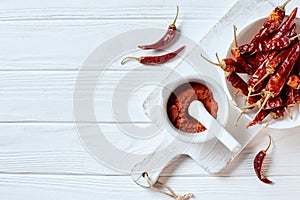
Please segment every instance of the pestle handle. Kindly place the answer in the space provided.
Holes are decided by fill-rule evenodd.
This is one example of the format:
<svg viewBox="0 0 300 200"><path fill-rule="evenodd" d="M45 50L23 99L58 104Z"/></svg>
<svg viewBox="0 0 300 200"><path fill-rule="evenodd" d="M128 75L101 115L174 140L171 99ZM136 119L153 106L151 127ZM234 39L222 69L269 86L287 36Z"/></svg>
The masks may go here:
<svg viewBox="0 0 300 200"><path fill-rule="evenodd" d="M211 116L205 108L201 101L195 100L190 105L188 110L189 112L190 117L191 116L200 122L206 127L209 134L214 134L215 137L227 147L230 151L234 153L238 151L241 147L240 143L218 122L215 118Z"/></svg>

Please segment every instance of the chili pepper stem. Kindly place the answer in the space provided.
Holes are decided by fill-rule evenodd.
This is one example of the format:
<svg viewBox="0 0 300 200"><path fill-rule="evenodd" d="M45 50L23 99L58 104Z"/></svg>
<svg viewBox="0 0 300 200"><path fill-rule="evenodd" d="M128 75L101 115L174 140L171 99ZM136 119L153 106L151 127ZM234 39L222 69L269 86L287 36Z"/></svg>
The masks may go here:
<svg viewBox="0 0 300 200"><path fill-rule="evenodd" d="M237 39L237 33L236 35L237 27L234 25L233 24L234 36L233 47L231 48L236 49L238 48Z"/></svg>
<svg viewBox="0 0 300 200"><path fill-rule="evenodd" d="M291 41L299 37L300 35L300 34L298 34L294 36L289 39Z"/></svg>
<svg viewBox="0 0 300 200"><path fill-rule="evenodd" d="M260 114L260 112L263 108L269 99L270 97L271 99L272 95L271 93L267 93L265 97L264 101L261 106L257 113L256 112L256 116L259 112Z"/></svg>
<svg viewBox="0 0 300 200"><path fill-rule="evenodd" d="M215 54L217 59L220 64L221 62L221 61L218 55L218 53Z"/></svg>
<svg viewBox="0 0 300 200"><path fill-rule="evenodd" d="M220 62L219 64L214 62L210 60L204 56L203 55L202 53L201 56L201 57L207 61L208 62L216 66L222 67L221 66Z"/></svg>
<svg viewBox="0 0 300 200"><path fill-rule="evenodd" d="M293 109L293 106L288 106L288 108L285 108L285 112L286 111L288 115L291 120L293 119L292 113Z"/></svg>
<svg viewBox="0 0 300 200"><path fill-rule="evenodd" d="M267 147L265 147L267 148L261 151L264 152L266 154L270 147L272 142L272 139L270 135L268 135L269 139L269 142Z"/></svg>
<svg viewBox="0 0 300 200"><path fill-rule="evenodd" d="M267 120L266 124L264 128L267 128L272 120L274 119L276 114L272 112L271 111L268 121Z"/></svg>
<svg viewBox="0 0 300 200"><path fill-rule="evenodd" d="M241 117L244 113L246 109L241 108L243 109L242 110L238 116L234 123L234 125L236 128Z"/></svg>
<svg viewBox="0 0 300 200"><path fill-rule="evenodd" d="M280 6L278 6L278 8L284 11L285 10L285 6L292 0L288 0L286 1Z"/></svg>
<svg viewBox="0 0 300 200"><path fill-rule="evenodd" d="M226 78L229 77L232 73L233 72L228 72L224 71L226 72L224 73Z"/></svg>
<svg viewBox="0 0 300 200"><path fill-rule="evenodd" d="M239 93L237 90L234 95L235 99Z"/></svg>
<svg viewBox="0 0 300 200"><path fill-rule="evenodd" d="M258 107L262 106L261 105L260 101L257 101L256 103L244 106L244 107L241 108L243 109L247 109L252 108L257 106Z"/></svg>
<svg viewBox="0 0 300 200"><path fill-rule="evenodd" d="M250 97L252 92L254 91L253 88L249 87L251 88L248 88L248 94L246 100L247 103Z"/></svg>
<svg viewBox="0 0 300 200"><path fill-rule="evenodd" d="M260 92L255 94L251 94L250 97L257 96L264 94L264 91L262 91Z"/></svg>
<svg viewBox="0 0 300 200"><path fill-rule="evenodd" d="M293 119L293 108L295 107L291 106L289 108L289 115L290 119Z"/></svg>
<svg viewBox="0 0 300 200"><path fill-rule="evenodd" d="M238 108L239 108L239 107L234 100L235 99L231 99L231 101L233 105L234 106ZM240 92L237 91L235 95L236 95Z"/></svg>
<svg viewBox="0 0 300 200"><path fill-rule="evenodd" d="M175 25L178 17L179 11L179 7L177 4L176 9L176 15L173 22L172 23L171 25L170 23L170 27L176 27L176 25Z"/></svg>
<svg viewBox="0 0 300 200"><path fill-rule="evenodd" d="M128 59L133 59L139 61L137 62L141 62L141 58L135 57L125 57L121 62L122 65L124 65L125 61L126 63Z"/></svg>
<svg viewBox="0 0 300 200"><path fill-rule="evenodd" d="M264 80L270 75L274 73L269 70L268 69L266 73L253 87L253 89Z"/></svg>

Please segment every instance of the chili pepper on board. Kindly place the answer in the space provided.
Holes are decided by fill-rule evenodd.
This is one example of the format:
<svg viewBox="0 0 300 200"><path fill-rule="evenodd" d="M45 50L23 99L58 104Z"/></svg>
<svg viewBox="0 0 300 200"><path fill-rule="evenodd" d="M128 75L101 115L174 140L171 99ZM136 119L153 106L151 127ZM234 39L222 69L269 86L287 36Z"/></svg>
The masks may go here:
<svg viewBox="0 0 300 200"><path fill-rule="evenodd" d="M297 8L298 10L297 6L291 13L284 23L281 26L275 33L275 35L271 38L274 39L279 38L285 36L288 32L290 28L294 22L295 19L297 14Z"/></svg>
<svg viewBox="0 0 300 200"><path fill-rule="evenodd" d="M263 39L270 35L279 28L284 18L285 14L285 6L292 0L288 0L281 5L282 6L277 6L270 14L267 19L264 23L259 31L254 37L251 42L251 43L255 43L258 39L259 40Z"/></svg>
<svg viewBox="0 0 300 200"><path fill-rule="evenodd" d="M218 66L222 68L225 72L232 72L241 73L245 73L245 69L244 71L239 65L238 67L238 63L234 60L230 58L227 58L220 60L217 54L216 55L217 59L219 63L215 63L210 60L201 54L201 57L207 61L208 62L216 66Z"/></svg>
<svg viewBox="0 0 300 200"><path fill-rule="evenodd" d="M292 41L300 36L300 34L293 37L284 37L273 39L271 39L259 41L255 43L246 44L239 47L241 53L254 53L259 52L270 51L279 50L288 47L292 42Z"/></svg>
<svg viewBox="0 0 300 200"><path fill-rule="evenodd" d="M237 64L243 68L243 69L248 73L246 74L253 75L254 71L254 69L250 66L248 64L241 55L237 42L237 36L236 32L237 28L236 26L233 26L234 32L233 30L234 34L234 40L233 45L231 49L231 53L232 55L236 60Z"/></svg>
<svg viewBox="0 0 300 200"><path fill-rule="evenodd" d="M163 64L174 58L181 52L184 50L185 46L180 47L180 48L173 52L168 53L163 55L157 56L150 56L132 57L128 57L124 58L121 62L122 66L128 59L132 59L136 60L141 63L147 65L154 65Z"/></svg>
<svg viewBox="0 0 300 200"><path fill-rule="evenodd" d="M290 51L286 58L283 62L279 67L277 71L269 80L265 88L265 99L261 107L258 112L259 113L264 106L268 100L269 98L278 96L279 95L287 80L292 70L296 60L299 56L300 48L300 42L296 43L298 44L293 45L293 46Z"/></svg>
<svg viewBox="0 0 300 200"><path fill-rule="evenodd" d="M177 28L175 24L176 23L179 11L179 7L177 5L176 15L173 22L169 26L167 31L161 39L154 43L149 45L142 45L138 46L139 48L144 50L157 49L165 46L169 44L173 41L176 36L176 32Z"/></svg>
<svg viewBox="0 0 300 200"><path fill-rule="evenodd" d="M269 143L266 149L264 150L259 151L259 153L255 156L253 164L254 166L254 170L258 178L263 182L267 184L273 184L273 182L271 181L263 175L262 170L262 168L263 162L266 156L266 154L271 145L272 141L272 139L270 135L269 137Z"/></svg>

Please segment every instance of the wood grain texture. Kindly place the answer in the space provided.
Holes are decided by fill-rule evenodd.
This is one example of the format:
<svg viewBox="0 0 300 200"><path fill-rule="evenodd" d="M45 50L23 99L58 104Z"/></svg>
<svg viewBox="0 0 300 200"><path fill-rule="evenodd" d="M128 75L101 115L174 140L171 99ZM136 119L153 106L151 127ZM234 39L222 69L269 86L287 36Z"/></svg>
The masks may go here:
<svg viewBox="0 0 300 200"><path fill-rule="evenodd" d="M76 131L75 124L62 123L58 124L54 123L42 123L44 124L30 123L20 124L16 123L0 124L1 135L0 136L0 173L10 173L49 174L74 174L97 175L129 175L129 172L121 172L108 168L94 160L86 151L82 145ZM299 156L300 148L297 144L300 136L296 134L289 134L285 131L277 131L270 132L274 140L274 145L266 159L264 169L268 169L267 174L273 176L291 176L295 175L300 176L299 169ZM260 134L254 139L233 162L219 174L214 176L224 176L237 177L241 176L250 177L254 177L252 162L256 153L267 145L268 139L264 134ZM105 135L109 141L119 148L131 153L152 152L155 146L142 146L143 142L122 134L114 124L99 124ZM172 164L163 171L162 176L187 176L191 177L198 176L205 177L210 176L190 159L186 157L183 157L176 162ZM82 123L80 126L86 127L88 132L89 124ZM157 137L150 140L153 142L160 139Z"/></svg>
<svg viewBox="0 0 300 200"><path fill-rule="evenodd" d="M98 1L91 1L87 2L82 0L72 1L72 3L65 1L43 1L43 3L35 1L18 1L12 4L6 1L0 2L0 42L3 46L0 50L0 70L78 70L88 55L99 45L105 41L121 33L135 29L152 27L159 28L167 27L173 18L176 3L181 6L180 15L178 22L178 26L181 32L198 42L204 34L221 18L234 2L227 0L222 2L223 6L218 6L217 0L208 2L202 1L190 1L186 4L179 1L160 1L160 0L148 2L131 1L122 3L115 1L102 3Z"/></svg>
<svg viewBox="0 0 300 200"><path fill-rule="evenodd" d="M73 114L73 91L78 71L85 60L93 50L104 42L124 32L142 28L166 28L173 18L175 5L180 5L179 30L197 43L205 34L226 12L237 1L227 0L193 0L184 2L177 0L164 0L142 1L135 0L119 1L75 0L71 1L51 0L42 1L36 0L18 0L12 1L2 0L0 4L0 172L0 198L11 200L35 199L39 200L66 199L82 200L91 199L167 199L169 198L139 187L131 180L129 173L114 170L98 162L86 151L77 135ZM195 199L296 199L299 194L298 186L300 178L299 167L299 135L294 134L299 128L289 130L269 130L275 143L264 165L264 171L276 184L270 187L260 183L254 175L252 164L253 157L268 141L264 134L258 135L229 166L216 176L208 174L188 158L184 157L169 166L163 171L161 180L165 182L180 194L191 192L195 194ZM99 114L96 121L82 121L78 123L88 129L90 123L98 123L105 132L106 136L111 142L127 151L133 152L152 151L154 146L142 147L139 142L122 134L116 126L110 102L113 92L113 84L131 69L111 68L107 73L95 98ZM140 126L151 123L141 110L143 98L153 89L149 87L140 91L130 104L132 109L130 121L121 121L126 125L133 121ZM83 82L88 89L91 80L87 79ZM81 91L84 102L86 91ZM151 140L156 141L161 138L157 137Z"/></svg>
<svg viewBox="0 0 300 200"><path fill-rule="evenodd" d="M0 122L63 122L74 122L73 99L74 86L77 78L77 72L69 72L65 71L61 72L55 71L46 72L42 71L18 71L14 72L0 72L0 88L1 92L0 97ZM99 80L97 89L95 93L95 111L97 115L96 121L101 122L115 122L114 113L112 109L112 99L115 92L120 92L122 96L132 95L133 91L125 88L118 90L114 90L115 86L119 83L120 79L129 71L125 70L123 71L116 71L106 72ZM136 91L134 97L132 97L128 103L129 107L130 119L121 122L149 122L149 119L144 114L142 106L143 102L155 86L145 82L146 87L140 90ZM85 101L89 98L86 91L93 86L92 80L94 80L93 72L86 72L86 78L82 82L85 89L81 91L80 100ZM126 79L124 83L131 83L144 81L143 75L145 71L133 72L130 79ZM160 71L158 67L146 71L149 74L157 75ZM123 103L123 99L117 99L117 103Z"/></svg>
<svg viewBox="0 0 300 200"><path fill-rule="evenodd" d="M42 199L46 200L59 199L66 199L83 200L88 199L92 200L105 199L157 199L162 200L171 198L137 186L127 177L113 176L96 176L46 175L18 175L4 174L0 176L0 187L1 197L5 199L10 199L23 200L25 197L29 199ZM189 177L161 178L160 180L167 183L177 193L182 195L189 192L193 193L195 199L213 199L211 200L228 199L236 200L245 199L256 199L260 200L271 199L297 199L300 193L297 184L299 180L298 176L292 177L272 177L276 183L276 187L262 184L257 181L255 177L237 177L233 178L223 177Z"/></svg>

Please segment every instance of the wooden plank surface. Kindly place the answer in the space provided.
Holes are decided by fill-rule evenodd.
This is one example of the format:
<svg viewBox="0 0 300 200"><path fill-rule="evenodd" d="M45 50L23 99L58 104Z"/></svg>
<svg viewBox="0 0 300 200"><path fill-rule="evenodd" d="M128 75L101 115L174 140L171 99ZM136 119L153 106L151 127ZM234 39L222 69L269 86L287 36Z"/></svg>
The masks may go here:
<svg viewBox="0 0 300 200"><path fill-rule="evenodd" d="M198 43L205 34L226 12L237 1L227 0L194 0L186 2L166 0L140 1L136 0L120 1L107 1L85 0L63 1L15 0L17 1L0 1L0 171L0 198L9 200L46 199L142 199L167 199L169 198L139 187L131 180L129 173L114 170L98 162L89 155L81 143L76 131L73 114L73 93L78 71L85 60L93 50L104 42L124 32L142 28L166 28L172 20L176 4L180 6L180 17L178 23L181 33ZM269 199L295 199L299 194L298 186L300 178L299 167L299 135L295 134L299 128L270 132L275 143L263 169L268 169L265 173L277 183L273 186L267 186L260 183L254 175L252 161L255 153L266 145L267 141L265 134L259 134L244 150L222 173L215 175L208 174L188 158L182 157L163 171L161 180L166 182L180 194L191 192L195 194L195 199L266 199L266 195ZM76 123L88 128L90 123L98 123L112 143L127 151L133 152L152 151L154 147L150 146L142 148L131 139L119 133L112 112L110 100L113 94L113 86L123 75L131 70L127 68L114 68L107 71L101 85L104 90L99 90L95 98L95 104L101 113L95 121L81 121ZM151 121L142 113L142 101L153 88L148 87L135 94L140 98L132 98L131 106L131 120L121 122L129 125L133 122L142 125L147 125ZM83 102L85 99L85 91L81 91ZM142 79L138 74L143 72L137 72L137 81ZM89 87L90 79L83 81ZM159 73L155 68L152 73ZM157 137L152 141L161 139Z"/></svg>
<svg viewBox="0 0 300 200"><path fill-rule="evenodd" d="M22 200L26 197L32 199L42 199L46 200L59 199L66 199L83 200L88 199L92 200L105 199L157 199L161 200L170 198L141 187L136 187L136 185L126 177L114 176L84 176L80 175L76 176L72 175L18 175L4 174L0 176L1 180L0 184L1 192L1 196L5 199L11 199ZM231 199L235 200L246 199L256 199L260 200L271 199L297 199L300 193L298 189L299 176L291 177L271 177L277 181L276 187L265 185L258 183L255 177L237 177L231 178L225 177L221 178L209 177L183 177L161 178L161 181L167 182L177 193L182 195L189 192L193 193L195 199L210 199L214 200L223 199Z"/></svg>
<svg viewBox="0 0 300 200"><path fill-rule="evenodd" d="M89 155L81 144L80 138L78 137L75 125L71 123L62 123L58 124L54 123L2 123L0 127L2 131L0 137L0 173L19 173L42 174L69 174L100 175L129 175L129 173L117 171L103 166L95 160ZM270 133L275 143L270 152L270 157L266 157L265 169L268 169L267 174L274 176L291 176L295 175L300 176L299 167L299 156L300 148L297 142L300 136L296 134L283 131L274 131ZM254 177L252 162L256 153L267 145L268 139L265 134L260 133L233 162L217 176L230 176L237 177L241 176ZM147 146L139 146L138 142L119 133L118 128L113 124L99 124L105 135L112 144L131 153L147 152L151 153L155 147ZM168 167L163 172L162 176L210 176L191 160L189 158L183 157ZM79 126L85 127L88 132L89 124L83 123ZM135 141L136 148L131 147Z"/></svg>

